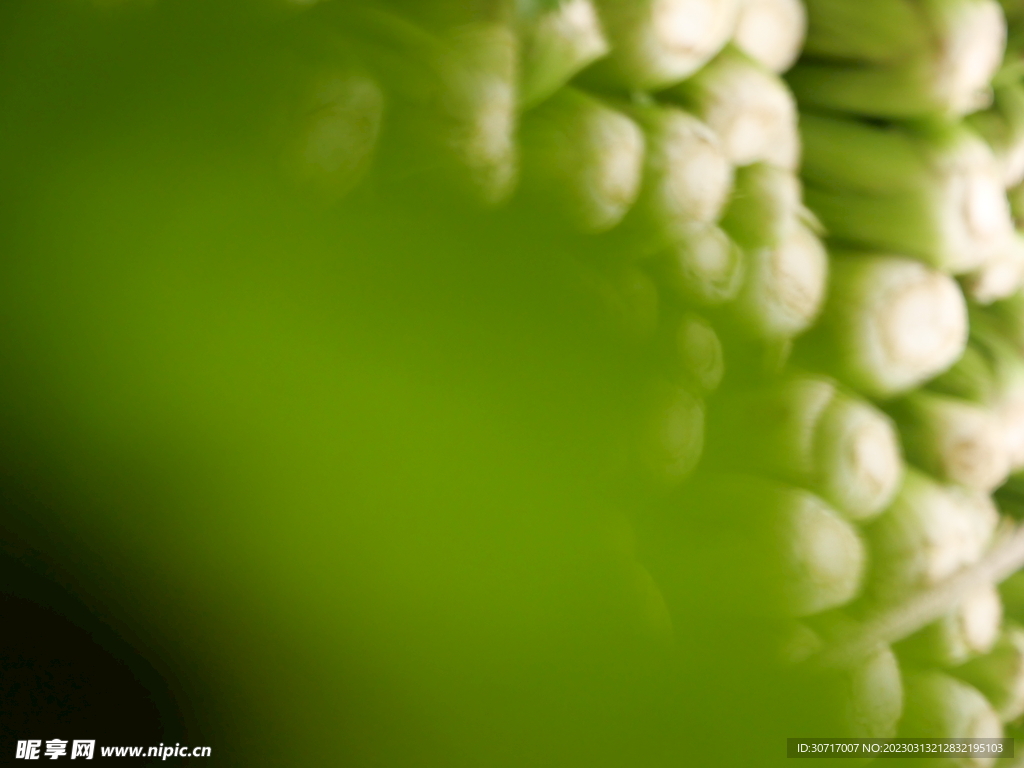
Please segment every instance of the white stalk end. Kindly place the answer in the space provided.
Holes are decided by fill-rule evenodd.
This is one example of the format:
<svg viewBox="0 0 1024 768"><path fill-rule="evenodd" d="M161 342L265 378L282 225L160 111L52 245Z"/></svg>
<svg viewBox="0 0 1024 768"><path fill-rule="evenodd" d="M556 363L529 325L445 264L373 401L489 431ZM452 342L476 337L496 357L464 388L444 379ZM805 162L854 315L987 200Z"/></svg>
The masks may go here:
<svg viewBox="0 0 1024 768"><path fill-rule="evenodd" d="M637 206L638 226L653 229L671 243L686 235L694 224L711 224L719 219L733 186L733 169L717 136L708 126L692 115L674 107L636 107L631 113L645 129L647 145L644 182Z"/></svg>
<svg viewBox="0 0 1024 768"><path fill-rule="evenodd" d="M902 403L897 405L906 449L911 458L940 478L985 492L990 492L1003 483L1009 474L1010 464L1004 432L992 411L965 400L922 391L913 393Z"/></svg>
<svg viewBox="0 0 1024 768"><path fill-rule="evenodd" d="M842 722L847 736L853 738L891 738L896 735L900 718L903 712L904 696L902 679L897 659L890 647L886 646L844 674Z"/></svg>
<svg viewBox="0 0 1024 768"><path fill-rule="evenodd" d="M784 584L790 613L795 616L806 616L841 606L856 597L860 588L866 562L864 545L854 528L819 498L809 493L790 488L784 495L782 538L786 571Z"/></svg>
<svg viewBox="0 0 1024 768"><path fill-rule="evenodd" d="M762 67L737 49L729 47L725 50L694 77L668 92L696 113L719 135L728 157L734 165L743 166L760 160L790 170L795 170L799 162L800 149L796 103L787 86L778 76Z"/></svg>
<svg viewBox="0 0 1024 768"><path fill-rule="evenodd" d="M659 273L668 291L680 299L704 306L720 305L735 299L742 285L746 271L746 263L741 249L718 227L696 226L684 234L659 260Z"/></svg>
<svg viewBox="0 0 1024 768"><path fill-rule="evenodd" d="M918 591L935 586L964 567L980 560L995 531L1000 517L988 495L953 486L943 485L909 468L905 473L902 487L890 508L867 528L873 565L871 587L874 599L881 604L892 604Z"/></svg>
<svg viewBox="0 0 1024 768"><path fill-rule="evenodd" d="M978 688L988 698L1003 722L1011 722L1024 715L1024 628L1014 624L1008 624L990 654L971 661L955 671L957 675Z"/></svg>
<svg viewBox="0 0 1024 768"><path fill-rule="evenodd" d="M627 116L576 90L566 88L525 116L520 131L524 190L538 198L549 200L581 231L596 233L610 229L621 221L636 200L640 190L646 142L640 127Z"/></svg>
<svg viewBox="0 0 1024 768"><path fill-rule="evenodd" d="M900 724L900 734L905 737L926 738L1002 738L1003 728L998 715L982 694L975 688L946 674L936 671L908 672L904 679L905 701L904 716ZM964 757L960 764L967 768L985 768L995 764L996 757Z"/></svg>
<svg viewBox="0 0 1024 768"><path fill-rule="evenodd" d="M1024 235L1017 231L1004 249L1003 249L974 272L966 276L963 281L965 292L976 303L984 305L1007 298L1017 292L1024 284Z"/></svg>
<svg viewBox="0 0 1024 768"><path fill-rule="evenodd" d="M462 167L469 182L484 203L494 205L506 200L513 190L518 176L518 158L515 131L518 115L518 40L506 25L481 23L460 27L445 38L452 51L452 64L447 68L445 88L440 96L440 107L448 122L445 145Z"/></svg>
<svg viewBox="0 0 1024 768"><path fill-rule="evenodd" d="M654 90L666 87L691 75L702 67L721 50L733 34L740 0L596 0L599 14L612 45L612 53L596 65L594 74L619 86L639 90Z"/></svg>
<svg viewBox="0 0 1024 768"><path fill-rule="evenodd" d="M817 429L815 442L816 466L816 484L824 496L851 519L865 521L878 515L891 503L899 488L903 475L903 463L898 434L892 421L883 413L868 403L839 392L825 411Z"/></svg>
<svg viewBox="0 0 1024 768"><path fill-rule="evenodd" d="M829 261L823 245L810 230L798 223L790 234L775 248L757 250L748 254L748 275L734 308L741 320L758 336L766 338L790 338L806 330L816 319L824 302L827 285Z"/></svg>
<svg viewBox="0 0 1024 768"><path fill-rule="evenodd" d="M962 293L955 280L914 260L895 256L871 255L850 255L832 260L830 294L824 313L829 332L828 344L834 346L839 375L867 394L885 398L913 388L949 368L963 352L967 341L967 307Z"/></svg>
<svg viewBox="0 0 1024 768"><path fill-rule="evenodd" d="M547 99L585 67L608 53L610 48L592 0L565 0L557 8L541 15L525 33L520 90L520 102L525 109Z"/></svg>
<svg viewBox="0 0 1024 768"><path fill-rule="evenodd" d="M735 44L748 55L770 71L781 74L794 63L800 53L807 27L806 11L801 0L745 0L741 9L734 38Z"/></svg>

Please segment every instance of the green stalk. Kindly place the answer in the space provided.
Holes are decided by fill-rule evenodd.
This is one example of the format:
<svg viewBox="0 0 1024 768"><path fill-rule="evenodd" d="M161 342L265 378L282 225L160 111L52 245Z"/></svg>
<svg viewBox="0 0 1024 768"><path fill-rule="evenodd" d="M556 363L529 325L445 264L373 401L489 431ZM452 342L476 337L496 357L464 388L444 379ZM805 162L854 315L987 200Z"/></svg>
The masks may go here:
<svg viewBox="0 0 1024 768"><path fill-rule="evenodd" d="M680 541L678 553L670 556L666 566L676 569L675 579L685 587L686 599L708 611L734 616L739 613L776 618L811 616L848 603L860 592L866 563L865 548L857 530L817 496L794 487L747 475L702 473L678 499L679 523L686 534ZM708 572L715 572L717 577L700 590L692 589L693 580Z"/></svg>
<svg viewBox="0 0 1024 768"><path fill-rule="evenodd" d="M899 424L908 458L938 478L989 493L1003 483L1009 474L1010 464L1004 433L993 412L966 400L919 390L910 394L891 405L891 412Z"/></svg>
<svg viewBox="0 0 1024 768"><path fill-rule="evenodd" d="M761 66L734 46L730 45L696 75L664 92L667 97L678 102L703 120L720 136L727 156L734 165L741 166L761 161L794 171L800 160L800 142L797 127L796 103L787 86L778 76Z"/></svg>
<svg viewBox="0 0 1024 768"><path fill-rule="evenodd" d="M616 264L605 268L586 269L583 274L598 297L604 308L614 335L633 343L645 343L653 338L658 327L660 308L659 293L653 280L641 269L633 264Z"/></svg>
<svg viewBox="0 0 1024 768"><path fill-rule="evenodd" d="M824 249L814 234L801 221L805 216L800 200L800 184L791 173L764 163L756 163L738 170L733 198L720 224L745 251L747 258L747 276L732 310L748 331L760 338L789 338L805 330L816 317L824 300L828 261Z"/></svg>
<svg viewBox="0 0 1024 768"><path fill-rule="evenodd" d="M519 97L521 108L528 109L549 97L587 66L608 53L610 47L595 8L590 0L563 0L557 7L546 10L521 23L522 59Z"/></svg>
<svg viewBox="0 0 1024 768"><path fill-rule="evenodd" d="M746 274L746 262L742 251L719 227L695 225L680 236L677 243L665 250L654 259L654 268L667 293L678 300L704 306L715 306L734 300L738 294Z"/></svg>
<svg viewBox="0 0 1024 768"><path fill-rule="evenodd" d="M619 223L636 200L640 190L644 163L645 141L641 129L628 117L578 90L564 87L554 96L524 116L520 130L520 143L522 155L522 191L533 198L549 204L577 228L585 232L602 232Z"/></svg>
<svg viewBox="0 0 1024 768"><path fill-rule="evenodd" d="M866 528L872 563L869 591L874 602L880 605L894 604L919 591L939 584L962 568L978 561L988 547L998 523L999 516L990 498L982 493L951 485L943 485L914 470L907 469L899 493L890 508Z"/></svg>
<svg viewBox="0 0 1024 768"><path fill-rule="evenodd" d="M891 420L874 406L839 389L832 380L816 376L798 375L790 377L771 387L736 396L722 403L717 433L726 437L717 452L727 464L767 473L809 489L821 496L847 517L863 522L882 512L892 500L900 486L903 468L897 434Z"/></svg>
<svg viewBox="0 0 1024 768"><path fill-rule="evenodd" d="M798 665L823 648L823 643L818 634L804 623L792 619L790 623L784 626L777 640L778 656L781 662L787 665Z"/></svg>
<svg viewBox="0 0 1024 768"><path fill-rule="evenodd" d="M987 410L1000 428L1011 471L1024 470L1024 357L1000 331L990 312L978 310L972 312L971 340L962 358L948 371L929 385L933 390L968 400Z"/></svg>
<svg viewBox="0 0 1024 768"><path fill-rule="evenodd" d="M1024 627L1008 622L991 652L984 656L970 661L955 671L956 675L974 686L984 694L1004 723L1016 720L1024 714Z"/></svg>
<svg viewBox="0 0 1024 768"><path fill-rule="evenodd" d="M351 37L351 43L380 76L386 89L394 94L397 114L394 124L402 136L396 143L409 153L397 161L402 173L443 170L488 205L502 202L513 192L518 170L517 148L514 135L517 119L518 41L510 26L501 22L480 21L459 25L436 35L395 15L368 6L323 6L339 14ZM422 166L425 157L430 165Z"/></svg>
<svg viewBox="0 0 1024 768"><path fill-rule="evenodd" d="M665 379L657 379L650 384L644 399L644 410L640 426L637 455L642 476L656 487L675 487L690 474L699 460L703 450L704 436L704 404L683 386L674 384Z"/></svg>
<svg viewBox="0 0 1024 768"><path fill-rule="evenodd" d="M806 616L844 605L855 597L860 589L865 563L864 547L855 529L818 497L796 489L788 488L780 491L775 501L779 522L779 546L784 547L783 574L785 601L792 616Z"/></svg>
<svg viewBox="0 0 1024 768"><path fill-rule="evenodd" d="M938 123L889 127L805 114L801 122L804 157L802 173L808 185L805 194L808 206L819 216L832 237L861 246L914 256L944 271L956 274L973 271L1011 245L1014 229L999 167L989 148L976 134L962 126Z"/></svg>
<svg viewBox="0 0 1024 768"><path fill-rule="evenodd" d="M817 474L819 457L816 451L817 430L823 414L835 397L836 387L833 381L819 376L793 375L770 386L736 394L720 402L717 436L722 442L717 451L726 465L763 472L813 490L809 481Z"/></svg>
<svg viewBox="0 0 1024 768"><path fill-rule="evenodd" d="M839 711L839 733L846 738L891 738L896 735L903 708L903 683L898 660L890 646L883 644L851 666L834 673L831 678L831 695L828 700ZM827 644L832 645L843 642L860 630L860 624L841 611L833 611L818 617L814 617L808 621Z"/></svg>
<svg viewBox="0 0 1024 768"><path fill-rule="evenodd" d="M1002 738L1003 731L999 717L987 700L977 689L949 675L936 671L911 671L904 674L905 707L899 730L899 736L919 738ZM994 763L994 758L962 757L953 764L960 766L978 768Z"/></svg>
<svg viewBox="0 0 1024 768"><path fill-rule="evenodd" d="M893 738L898 731L898 725L903 712L904 698L903 683L897 658L889 646L883 646L878 651L843 674L843 687L841 721L846 736L852 738Z"/></svg>
<svg viewBox="0 0 1024 768"><path fill-rule="evenodd" d="M694 116L674 107L646 105L627 105L623 109L644 128L647 149L641 192L633 213L627 222L627 228L637 241L647 241L659 246L687 239L694 224L710 225L718 220L727 202L733 183L733 169L726 156L718 138L710 128Z"/></svg>
<svg viewBox="0 0 1024 768"><path fill-rule="evenodd" d="M1019 571L1002 581L998 586L1004 606L1004 613L1010 619L1019 623L1024 623L1024 571Z"/></svg>
<svg viewBox="0 0 1024 768"><path fill-rule="evenodd" d="M927 626L902 642L899 647L900 655L917 663L950 667L958 666L973 658L989 653L995 645L1000 635L1003 611L999 593L993 585L987 584L970 593L947 615Z"/></svg>
<svg viewBox="0 0 1024 768"><path fill-rule="evenodd" d="M605 31L612 45L611 54L595 64L590 73L592 80L628 90L656 90L680 81L696 72L718 53L728 41L734 30L740 0L595 0Z"/></svg>
<svg viewBox="0 0 1024 768"><path fill-rule="evenodd" d="M1007 195L1008 200L1015 225L1019 228L1024 228L1024 183L1020 183L1008 190Z"/></svg>
<svg viewBox="0 0 1024 768"><path fill-rule="evenodd" d="M901 484L903 473L903 461L895 426L883 413L869 403L840 390L823 414L816 433L816 467L814 487L840 510L853 520L866 521L878 515L891 503Z"/></svg>
<svg viewBox="0 0 1024 768"><path fill-rule="evenodd" d="M967 340L967 307L959 287L954 280L911 259L883 255L837 254L830 264L829 295L819 325L807 340L805 348L812 357L855 388L873 397L887 398L911 389L948 369L961 356Z"/></svg>
<svg viewBox="0 0 1024 768"><path fill-rule="evenodd" d="M1020 354L1024 354L1024 291L1020 291L1005 299L994 303L987 307L987 313L997 325L999 330Z"/></svg>
<svg viewBox="0 0 1024 768"><path fill-rule="evenodd" d="M808 18L808 28L804 47L806 53L814 57L838 59L881 64L925 53L931 42L929 32L923 25L913 0L861 0L855 3L848 0L805 0Z"/></svg>
<svg viewBox="0 0 1024 768"><path fill-rule="evenodd" d="M761 162L736 169L733 193L720 225L741 247L749 251L777 247L793 234L802 218L807 216L801 202L801 184L792 172Z"/></svg>
<svg viewBox="0 0 1024 768"><path fill-rule="evenodd" d="M803 44L807 26L806 10L801 0L745 0L741 8L734 38L734 44L767 69L776 73L782 73L791 67L799 55Z"/></svg>
<svg viewBox="0 0 1024 768"><path fill-rule="evenodd" d="M1024 233L1017 231L1006 247L976 270L966 275L962 281L966 295L977 304L986 305L1011 296L1024 286Z"/></svg>
<svg viewBox="0 0 1024 768"><path fill-rule="evenodd" d="M350 192L363 178L370 167L378 141L385 108L384 94L375 79L358 69L333 67L321 70L310 79L290 122L295 127L283 151L281 162L286 176L296 185L322 197L336 199Z"/></svg>
<svg viewBox="0 0 1024 768"><path fill-rule="evenodd" d="M790 234L775 247L758 249L747 253L747 276L735 302L730 305L731 312L754 336L766 339L788 339L800 334L812 325L817 318L824 303L828 276L828 258L824 247L816 235L798 222Z"/></svg>
<svg viewBox="0 0 1024 768"><path fill-rule="evenodd" d="M681 315L667 323L667 366L674 378L700 394L709 394L717 389L724 375L725 367L723 350L720 338L711 323L701 316L685 310Z"/></svg>
<svg viewBox="0 0 1024 768"><path fill-rule="evenodd" d="M1002 171L1004 184L1007 188L1014 187L1024 181L1024 84L1016 81L995 88L992 108L967 116L966 122L974 130L989 144Z"/></svg>
<svg viewBox="0 0 1024 768"><path fill-rule="evenodd" d="M388 0L388 4L404 17L411 19L431 30L447 31L459 26L484 22L510 24L520 15L532 15L541 9L536 7L531 10L528 6L537 4L520 0ZM542 0L540 5L551 5Z"/></svg>
<svg viewBox="0 0 1024 768"><path fill-rule="evenodd" d="M930 114L962 115L986 106L990 98L988 84L1001 65L1006 38L1006 22L996 0L808 0L809 25L805 51L815 58L794 68L787 78L802 104L878 117L907 118Z"/></svg>

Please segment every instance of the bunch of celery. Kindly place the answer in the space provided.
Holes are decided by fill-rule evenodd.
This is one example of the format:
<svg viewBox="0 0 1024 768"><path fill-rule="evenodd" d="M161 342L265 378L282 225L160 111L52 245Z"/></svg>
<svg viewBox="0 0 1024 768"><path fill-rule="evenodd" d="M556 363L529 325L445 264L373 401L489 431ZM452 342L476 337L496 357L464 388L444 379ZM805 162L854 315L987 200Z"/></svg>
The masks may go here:
<svg viewBox="0 0 1024 768"><path fill-rule="evenodd" d="M703 546L688 555L711 570L735 563L715 594L731 609L807 619L796 659L860 631L858 623L835 618L840 606L866 618L940 587L986 557L1000 518L990 494L1024 467L1024 215L1024 13L988 0L491 0L461 5L451 0L394 0L365 10L311 10L352 43L354 65L327 71L312 89L314 118L285 153L291 176L346 192L363 176L372 155L392 178L450 178L481 200L546 218L577 254L582 281L645 383L628 402L617 467L690 513L750 514L750 526L700 524ZM1001 602L990 583L959 597L912 632L885 641L843 673L837 687L844 726L850 735L1000 735L1000 719L1024 708L1019 630L1001 625ZM637 563L629 571L662 636L672 622L651 574ZM751 578L761 584L764 600L752 598Z"/></svg>
<svg viewBox="0 0 1024 768"><path fill-rule="evenodd" d="M802 104L886 118L907 118L933 113L963 115L986 105L989 99L989 83L1001 63L1006 36L1006 20L997 0L805 0L809 23L803 61L790 73L789 81Z"/></svg>

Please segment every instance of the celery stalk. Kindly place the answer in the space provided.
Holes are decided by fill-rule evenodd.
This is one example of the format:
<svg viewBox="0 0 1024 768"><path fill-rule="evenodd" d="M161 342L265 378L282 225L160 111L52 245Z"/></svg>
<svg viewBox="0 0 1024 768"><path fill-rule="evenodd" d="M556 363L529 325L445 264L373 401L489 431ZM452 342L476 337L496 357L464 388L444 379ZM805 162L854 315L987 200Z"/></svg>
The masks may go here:
<svg viewBox="0 0 1024 768"><path fill-rule="evenodd" d="M714 446L724 463L770 474L812 490L850 519L865 521L882 512L892 500L900 485L903 467L898 438L891 420L874 406L839 389L832 380L818 376L798 375L788 377L772 387L738 395L722 402L718 433L727 436L723 444Z"/></svg>
<svg viewBox="0 0 1024 768"><path fill-rule="evenodd" d="M800 157L800 142L797 127L796 103L786 84L776 75L760 65L734 46L730 45L696 75L666 91L665 96L679 103L702 119L721 137L727 156L738 167L762 160L791 171L797 167Z"/></svg>
<svg viewBox="0 0 1024 768"><path fill-rule="evenodd" d="M630 90L652 90L668 86L693 74L720 51L733 34L740 0L595 0L599 15L612 46L612 53L595 64L590 73L592 79Z"/></svg>
<svg viewBox="0 0 1024 768"><path fill-rule="evenodd" d="M990 652L998 640L1001 628L1003 609L999 593L993 585L986 584L971 592L947 615L920 630L899 644L900 655L917 663L953 667L964 663L973 658Z"/></svg>
<svg viewBox="0 0 1024 768"><path fill-rule="evenodd" d="M674 245L663 251L654 260L654 267L667 293L680 300L704 306L720 305L735 299L743 283L747 266L742 250L719 227L698 225L687 230Z"/></svg>
<svg viewBox="0 0 1024 768"><path fill-rule="evenodd" d="M806 12L802 0L744 0L740 12L734 39L734 43L749 56L771 71L780 73L790 68L797 58L803 45L807 24Z"/></svg>
<svg viewBox="0 0 1024 768"><path fill-rule="evenodd" d="M800 125L805 154L802 173L807 184L805 194L808 206L817 214L832 237L871 248L915 256L943 271L955 274L973 271L1012 245L1013 225L998 165L988 146L969 129L954 124L932 123L914 126L884 127L834 118L805 115Z"/></svg>
<svg viewBox="0 0 1024 768"><path fill-rule="evenodd" d="M952 368L929 385L933 390L969 400L991 413L1001 432L1011 471L1018 471L1024 467L1024 357L1000 331L998 324L989 312L978 309L972 313L971 339L963 357Z"/></svg>
<svg viewBox="0 0 1024 768"><path fill-rule="evenodd" d="M522 191L537 200L548 202L579 229L586 232L601 232L618 224L636 200L640 190L645 149L644 135L638 125L628 117L578 90L566 88L524 116L519 135L522 159Z"/></svg>
<svg viewBox="0 0 1024 768"><path fill-rule="evenodd" d="M668 366L679 379L690 386L693 390L703 394L713 392L720 385L725 370L723 350L721 341L713 326L704 318L687 310L678 319L671 323L668 335Z"/></svg>
<svg viewBox="0 0 1024 768"><path fill-rule="evenodd" d="M908 469L904 475L903 484L892 506L866 528L872 563L869 591L874 602L883 605L895 603L920 590L935 586L966 566L978 561L991 541L1000 517L989 496L954 485L943 485L914 470Z"/></svg>
<svg viewBox="0 0 1024 768"><path fill-rule="evenodd" d="M756 249L747 253L747 275L735 302L730 305L730 310L753 335L767 339L791 338L806 330L817 319L825 299L828 274L828 259L824 246L809 228L799 223L776 247Z"/></svg>
<svg viewBox="0 0 1024 768"><path fill-rule="evenodd" d="M846 735L852 738L891 738L896 735L904 704L903 684L898 661L891 648L884 646L875 653L855 666L844 674L844 692L841 719Z"/></svg>
<svg viewBox="0 0 1024 768"><path fill-rule="evenodd" d="M995 88L992 108L967 116L966 122L974 130L990 145L1002 171L1004 183L1007 188L1014 187L1024 181L1024 83L1012 82Z"/></svg>
<svg viewBox="0 0 1024 768"><path fill-rule="evenodd" d="M733 195L719 225L744 249L751 250L777 247L795 232L801 219L806 217L801 200L801 184L792 172L762 162L758 162L736 170Z"/></svg>
<svg viewBox="0 0 1024 768"><path fill-rule="evenodd" d="M829 295L820 322L802 348L842 379L868 395L885 398L907 391L948 369L961 356L967 340L967 307L959 287L953 279L910 259L883 255L837 254L830 265Z"/></svg>
<svg viewBox="0 0 1024 768"><path fill-rule="evenodd" d="M815 495L789 488L778 500L781 524L779 545L784 548L784 589L790 613L796 616L811 615L849 602L859 592L865 564L865 555L862 542L853 527Z"/></svg>
<svg viewBox="0 0 1024 768"><path fill-rule="evenodd" d="M777 618L811 616L848 603L859 594L867 561L863 542L856 528L811 492L746 474L704 474L689 484L679 499L680 524L689 532L676 565L685 583L711 568L721 574L704 590L688 589L688 600L706 605L707 610L735 615L736 611Z"/></svg>
<svg viewBox="0 0 1024 768"><path fill-rule="evenodd" d="M823 414L818 426L815 443L817 468L814 477L814 487L852 520L865 521L878 515L891 503L902 481L903 461L895 426L881 411L865 401L839 391Z"/></svg>
<svg viewBox="0 0 1024 768"><path fill-rule="evenodd" d="M661 378L651 382L645 397L643 414L638 435L637 452L640 471L647 480L659 488L677 485L689 475L699 460L703 450L704 432L704 403L683 387Z"/></svg>
<svg viewBox="0 0 1024 768"><path fill-rule="evenodd" d="M565 0L557 6L523 22L521 35L523 42L519 99L522 108L529 108L548 98L585 67L608 53L610 47L595 8L590 0Z"/></svg>
<svg viewBox="0 0 1024 768"><path fill-rule="evenodd" d="M930 670L906 672L904 676L905 706L899 730L900 736L920 738L1002 738L1003 731L999 716L981 693L970 685L942 672ZM955 763L966 768L980 768L995 764L995 757L965 757Z"/></svg>
<svg viewBox="0 0 1024 768"><path fill-rule="evenodd" d="M985 106L990 98L988 84L1000 66L1006 41L1006 21L996 0L809 0L807 4L809 22L806 51L813 59L795 67L787 78L801 102L818 107L877 117L906 118L936 113L963 115Z"/></svg>
<svg viewBox="0 0 1024 768"><path fill-rule="evenodd" d="M642 126L645 132L647 150L640 196L626 226L635 239L660 246L687 240L694 224L712 225L722 213L733 185L733 170L718 138L710 128L694 116L674 107L646 105L624 105L625 111Z"/></svg>
<svg viewBox="0 0 1024 768"><path fill-rule="evenodd" d="M993 412L966 400L919 390L890 405L892 415L899 424L908 458L937 477L989 493L1003 483L1009 474L1010 461L1004 434Z"/></svg>
<svg viewBox="0 0 1024 768"><path fill-rule="evenodd" d="M974 271L966 275L962 281L966 295L976 303L986 305L1013 295L1024 286L1024 233L1018 231L1004 248Z"/></svg>
<svg viewBox="0 0 1024 768"><path fill-rule="evenodd" d="M410 154L399 161L404 173L441 168L486 204L502 203L514 190L518 169L517 147L514 136L517 119L518 41L510 26L496 21L478 21L459 25L435 34L393 14L359 5L335 8L349 28L352 44L380 77L386 90L395 94L395 124L403 140L395 143ZM430 165L419 169L425 158Z"/></svg>
<svg viewBox="0 0 1024 768"><path fill-rule="evenodd" d="M986 696L1003 722L1010 722L1024 715L1024 628L1009 621L991 652L984 656L970 661L955 671L956 675L974 686Z"/></svg>

